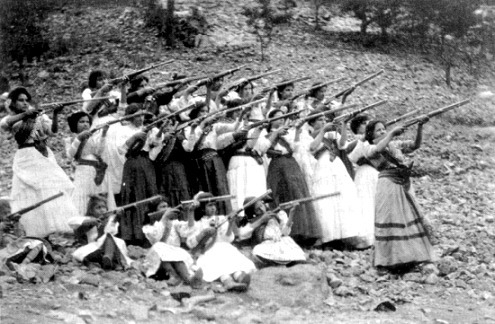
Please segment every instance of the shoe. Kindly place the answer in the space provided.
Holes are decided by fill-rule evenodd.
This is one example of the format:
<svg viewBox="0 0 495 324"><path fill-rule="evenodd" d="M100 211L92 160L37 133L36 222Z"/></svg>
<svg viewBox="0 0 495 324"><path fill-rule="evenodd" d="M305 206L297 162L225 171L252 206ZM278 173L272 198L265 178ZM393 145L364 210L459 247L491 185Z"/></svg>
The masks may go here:
<svg viewBox="0 0 495 324"><path fill-rule="evenodd" d="M108 256L103 256L102 259L102 268L106 270L111 270L115 267L114 266L112 259Z"/></svg>
<svg viewBox="0 0 495 324"><path fill-rule="evenodd" d="M202 287L202 283L203 273L202 269L198 269L195 273L191 278L190 280L190 284L191 288L195 289L199 289Z"/></svg>
<svg viewBox="0 0 495 324"><path fill-rule="evenodd" d="M248 287L249 287L251 279L251 275L244 272L242 272L242 273L236 281L239 283L245 284L247 288Z"/></svg>

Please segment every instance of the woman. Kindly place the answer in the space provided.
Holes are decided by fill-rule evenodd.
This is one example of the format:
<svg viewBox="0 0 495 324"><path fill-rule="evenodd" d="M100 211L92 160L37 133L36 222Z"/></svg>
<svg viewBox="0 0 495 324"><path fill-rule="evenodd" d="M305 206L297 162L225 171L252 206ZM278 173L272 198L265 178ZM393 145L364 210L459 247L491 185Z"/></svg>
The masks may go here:
<svg viewBox="0 0 495 324"><path fill-rule="evenodd" d="M364 137L366 126L370 120L370 117L366 115L361 115L356 117L351 121L350 126L351 130L356 136L354 143L355 147L349 155L349 159L357 166L354 181L356 186L360 212L360 219L363 223L363 235L366 239L369 245L373 245L374 241L375 206L375 199L376 187L378 179L378 172L368 159L366 159L365 154L367 148L370 144L366 141Z"/></svg>
<svg viewBox="0 0 495 324"><path fill-rule="evenodd" d="M246 209L245 211L249 224L247 225L253 229L253 233L251 240L253 248L252 253L259 261L263 266L276 265L285 265L296 262L304 262L306 259L304 252L289 236L295 212L295 205L289 212L289 216L283 211L279 211L278 213L274 213L268 210L264 201L258 201L252 206ZM244 200L244 204L246 204L256 197L249 197Z"/></svg>
<svg viewBox="0 0 495 324"><path fill-rule="evenodd" d="M75 189L72 196L72 200L80 215L84 215L87 209L88 200L90 195L98 194L103 192L101 185L106 170L106 166L101 157L108 128L103 129L101 136L95 137L91 137L92 134L90 130L92 119L89 114L80 111L72 114L68 117L69 128L72 133L77 134L72 141L69 137L66 142L66 154L71 160L75 160L76 165L74 176L74 183ZM113 201L113 193L108 196Z"/></svg>
<svg viewBox="0 0 495 324"><path fill-rule="evenodd" d="M295 130L288 131L284 119L280 119L271 123L268 130L268 139L271 143L270 149L266 150L267 155L271 160L268 167L267 178L267 182L268 188L272 190L275 205L301 198L310 197L308 187L300 167L293 156L293 152L295 147ZM321 235L321 229L312 203L301 205L296 208L296 216L292 229L292 236L299 244L313 244ZM281 110L275 109L268 114L268 118L276 117L284 114Z"/></svg>
<svg viewBox="0 0 495 324"><path fill-rule="evenodd" d="M53 153L46 143L49 136L53 136L58 130L57 119L62 106L55 107L53 114L53 121L41 111L30 106L31 96L25 88L19 87L11 91L8 99L11 101L9 105L10 114L2 119L0 125L3 130L12 132L18 144L19 148L15 154L12 168L13 176L11 196L12 200L12 210L17 211L61 192L65 194L61 197L51 201L34 210L23 215L20 221L26 232L26 236L45 237L54 232L71 232L67 222L71 217L79 215L70 198L74 189L73 184L57 163Z"/></svg>
<svg viewBox="0 0 495 324"><path fill-rule="evenodd" d="M213 201L209 203L196 203L194 207L200 206L199 212L203 216L200 220L195 222L193 220L193 207L188 211L189 227L194 230L187 240L187 245L195 252L199 253L196 264L203 272L203 279L208 282L219 280L227 290L242 292L247 290L250 283L250 274L256 270L255 265L232 245L237 228L233 218L229 219L222 215L218 215L216 205ZM195 196L195 200L210 198L214 196L209 193L201 193Z"/></svg>
<svg viewBox="0 0 495 324"><path fill-rule="evenodd" d="M141 115L130 120L130 127L136 128L136 133L128 139L122 149L123 154L125 151L126 160L124 164L122 180L122 185L120 193L122 201L121 204L125 205L151 197L157 194L156 176L153 164L149 157L149 152L143 150L147 134L141 131L144 117ZM142 231L142 226L149 222L147 215L147 206L139 206L134 209L126 211L121 220L120 233L121 237L127 244L140 245L138 246L149 245ZM134 114L140 111L142 106L135 103L129 105L126 110L126 115Z"/></svg>
<svg viewBox="0 0 495 324"><path fill-rule="evenodd" d="M320 116L307 122L314 129L313 133L314 139L310 146L310 150L314 155L317 161L313 177L312 194L317 195L322 195L335 192L340 192L339 195L314 201L315 208L322 228L322 235L321 242L323 244L338 240L344 240L344 244L350 244L357 248L363 248L368 247L357 238L362 235L362 225L359 216L357 193L354 183L347 171L337 152L345 148L347 144L346 128L346 124L342 122L342 136L335 131L331 131L335 125L328 123L327 125L325 116Z"/></svg>
<svg viewBox="0 0 495 324"><path fill-rule="evenodd" d="M73 252L74 259L85 264L91 262L100 264L103 269L110 270L114 270L119 266L127 269L133 261L128 257L127 248L124 241L115 237L118 231L119 224L118 219L122 213L106 215L108 210L106 198L97 195L91 196L88 205L86 216L72 218L70 222L78 239L84 244Z"/></svg>
<svg viewBox="0 0 495 324"><path fill-rule="evenodd" d="M421 146L423 124L428 121L427 117L419 122L415 141L392 140L405 130L399 126L387 133L383 122L375 120L370 122L366 127L366 140L371 144L366 153L366 157L370 160L380 173L378 179L375 203L375 243L374 266L388 270L407 270L412 266L425 262L431 262L434 258L432 245L428 236L428 226L424 221L418 206L411 191L410 174L412 164L407 164L403 154L413 152Z"/></svg>
<svg viewBox="0 0 495 324"><path fill-rule="evenodd" d="M176 285L182 282L191 285L192 289L201 287L202 270L196 267L190 254L185 250L181 248L181 243L187 239L189 227L187 221L180 221L178 218L180 211L176 209L169 208L167 202L163 201L157 206L157 211L162 211L162 218L150 225L145 225L142 230L152 245L143 263L143 271L147 277L155 276L158 279L163 272L170 278L168 285ZM186 208L193 208L189 204Z"/></svg>

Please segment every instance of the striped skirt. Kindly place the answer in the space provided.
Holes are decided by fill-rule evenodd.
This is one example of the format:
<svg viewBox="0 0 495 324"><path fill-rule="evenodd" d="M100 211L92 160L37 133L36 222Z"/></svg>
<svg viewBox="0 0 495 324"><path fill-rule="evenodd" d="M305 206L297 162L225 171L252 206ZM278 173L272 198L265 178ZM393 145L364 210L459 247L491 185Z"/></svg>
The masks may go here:
<svg viewBox="0 0 495 324"><path fill-rule="evenodd" d="M374 265L379 266L392 267L406 264L433 261L433 250L422 221L422 217L416 202L412 195L409 192L408 179L404 179L394 170L386 170L381 172L378 179L375 206L375 246Z"/></svg>

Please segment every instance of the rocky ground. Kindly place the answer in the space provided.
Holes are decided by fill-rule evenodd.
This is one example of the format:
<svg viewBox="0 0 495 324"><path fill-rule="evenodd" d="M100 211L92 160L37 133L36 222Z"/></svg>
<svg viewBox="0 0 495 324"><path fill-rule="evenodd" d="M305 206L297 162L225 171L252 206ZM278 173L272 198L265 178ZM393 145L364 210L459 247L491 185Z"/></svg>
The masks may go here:
<svg viewBox="0 0 495 324"><path fill-rule="evenodd" d="M126 272L121 272L82 267L71 260L69 240L62 238L54 239L60 264L39 269L26 269L20 277L5 271L0 277L2 299L0 319L4 323L273 323L495 323L495 183L495 100L477 97L478 92L489 90L494 80L489 76L477 79L459 69L455 70L453 88L445 87L442 71L433 60L410 51L391 46L365 49L360 46L341 42L334 32L353 27L348 18L331 18L321 32L314 34L311 29L310 11L305 7L290 26L282 28L268 51L269 61L259 62L259 50L246 40L246 46L212 45L193 50L182 49L166 50L151 29L146 28L138 9L116 7L92 9L69 9L52 17L50 27L71 49L71 53L31 65L21 71L13 65L9 67L15 83L21 72L29 76L31 88L41 103L78 98L81 84L92 69L97 67L122 73L165 59L176 59L168 71L154 71L151 75L153 82L169 78L169 72L209 73L247 63L253 71L243 73L248 75L271 68L283 68L284 73L275 79L306 75L318 78L347 77L346 81L328 91L332 93L373 72L384 69L385 74L356 90L349 101L367 103L385 99L390 102L376 113L377 117L397 116L416 107L432 109L466 98L473 98L472 103L429 122L425 127L424 145L415 155L415 176L413 180L419 202L439 233L440 243L437 247L439 273L429 269L424 273L410 273L403 276L379 276L371 266L372 250L352 252L307 250L308 264L285 268L269 268L255 272L250 290L244 294L225 293L216 284L193 292L187 287L167 287L166 283L144 278L136 267ZM236 1L208 2L206 9L212 24L233 35L246 34L246 39L251 39ZM14 141L4 134L0 134L0 196L9 194ZM67 134L67 125L61 122L62 131L50 144L65 168L62 140ZM139 263L145 253L143 249L130 247L131 256ZM414 133L408 132L403 137L411 137Z"/></svg>

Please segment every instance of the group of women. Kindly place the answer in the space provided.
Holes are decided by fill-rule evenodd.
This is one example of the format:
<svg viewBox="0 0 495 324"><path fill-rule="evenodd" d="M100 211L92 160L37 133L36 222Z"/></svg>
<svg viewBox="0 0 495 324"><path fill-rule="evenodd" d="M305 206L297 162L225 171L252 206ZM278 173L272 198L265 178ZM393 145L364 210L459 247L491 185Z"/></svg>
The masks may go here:
<svg viewBox="0 0 495 324"><path fill-rule="evenodd" d="M149 79L143 75L119 80L119 91L116 82L108 83L105 71L93 71L81 96L86 100L81 110L71 113L67 119L72 136L66 140L66 155L73 163L72 183L57 163L46 141L58 130L58 117L63 107L55 104L52 118L34 105L30 93L23 87L16 88L9 93L7 105L10 113L0 121L1 130L12 132L19 148L14 157L11 204L14 212L61 191L65 195L21 216L21 222L28 236L45 237L54 232L67 232L73 229L92 247L74 255L80 261L99 260L103 267L128 266L125 247L130 244L151 247L145 266L147 275L157 275L162 271L194 285L200 277L208 281L220 279L227 289L245 290L256 264L285 264L305 261L304 254L299 246L331 248L337 243L356 250L375 246L374 266L390 270L433 260L431 226L418 207L410 181L410 166L403 155L420 147L424 120L420 121L415 141L401 141L394 139L405 130L399 126L387 133L384 123L363 114L335 125L322 111L332 110L336 103L325 99L325 86L314 85L303 99L293 99L294 82L253 94L253 85L241 78L233 87L223 86L220 77L191 85L185 83L159 90L148 85ZM108 211L147 199L161 194L164 207L138 203L107 218ZM251 243L254 264L232 245L234 241ZM308 197L325 197L292 205L288 214L276 208L280 204ZM269 189L272 197L260 200L239 213L239 209ZM220 113L226 108L234 108L255 100L261 103L241 109L228 109L229 114ZM206 85L206 96L194 96L200 85ZM230 195L233 199L214 200L216 196ZM94 205L103 201L105 206L99 209ZM297 110L299 115L284 116ZM348 137L349 122L353 135ZM154 217L156 209L163 211ZM344 95L344 101L353 89Z"/></svg>

